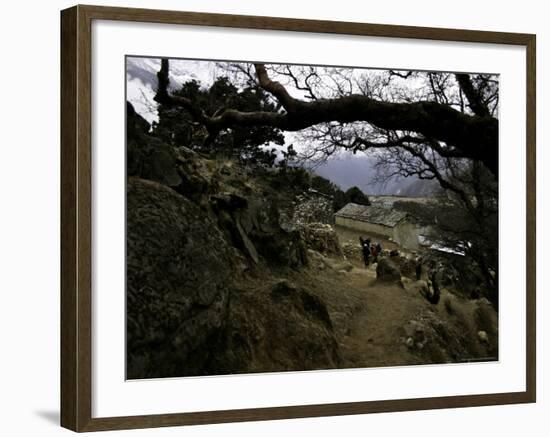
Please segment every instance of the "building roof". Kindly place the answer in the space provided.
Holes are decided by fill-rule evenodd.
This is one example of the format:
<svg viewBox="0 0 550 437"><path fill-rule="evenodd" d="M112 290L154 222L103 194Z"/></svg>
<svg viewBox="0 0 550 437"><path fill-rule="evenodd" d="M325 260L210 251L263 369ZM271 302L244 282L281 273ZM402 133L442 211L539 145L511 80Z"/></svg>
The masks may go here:
<svg viewBox="0 0 550 437"><path fill-rule="evenodd" d="M335 213L335 216L345 218L392 227L393 227L408 216L406 212L394 209L388 206L380 205L372 205L366 206L353 203L349 203Z"/></svg>
<svg viewBox="0 0 550 437"><path fill-rule="evenodd" d="M434 201L434 196L428 197L416 197L393 195L374 195L368 194L368 198L372 205L373 204L387 206L391 206L397 202L404 202L416 204L423 204L430 203Z"/></svg>

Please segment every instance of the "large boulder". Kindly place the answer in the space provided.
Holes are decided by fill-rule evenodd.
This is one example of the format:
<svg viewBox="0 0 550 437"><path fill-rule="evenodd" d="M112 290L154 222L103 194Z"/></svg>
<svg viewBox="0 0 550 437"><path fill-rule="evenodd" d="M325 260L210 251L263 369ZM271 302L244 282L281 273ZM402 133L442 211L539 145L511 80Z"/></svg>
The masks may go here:
<svg viewBox="0 0 550 437"><path fill-rule="evenodd" d="M239 211L235 216L240 226L252 243L260 256L270 265L298 268L308 264L307 248L299 230L284 225L281 216L281 208L274 197L261 198L257 196L251 196L248 200L248 207Z"/></svg>
<svg viewBox="0 0 550 437"><path fill-rule="evenodd" d="M204 374L206 365L211 360L212 346L220 335L227 312L228 285L233 265L234 251L209 216L189 200L162 184L137 178L129 178L127 186L127 373L129 379Z"/></svg>
<svg viewBox="0 0 550 437"><path fill-rule="evenodd" d="M398 267L391 259L387 258L380 258L378 261L376 271L376 276L378 281L390 283L394 282L397 283L401 283L401 273Z"/></svg>
<svg viewBox="0 0 550 437"><path fill-rule="evenodd" d="M286 280L280 280L257 288L236 290L231 295L227 328L219 353L213 358L212 367L218 373L274 372L338 368L340 361L339 347L335 337L332 322L325 304L317 295Z"/></svg>

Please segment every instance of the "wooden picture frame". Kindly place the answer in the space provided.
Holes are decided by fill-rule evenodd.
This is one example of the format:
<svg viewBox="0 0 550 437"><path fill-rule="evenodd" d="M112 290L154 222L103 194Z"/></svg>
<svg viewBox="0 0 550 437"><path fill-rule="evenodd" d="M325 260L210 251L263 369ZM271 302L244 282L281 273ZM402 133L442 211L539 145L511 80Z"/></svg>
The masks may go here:
<svg viewBox="0 0 550 437"><path fill-rule="evenodd" d="M168 426L358 414L536 402L536 293L535 274L536 254L535 239L536 193L535 152L535 71L536 35L479 31L280 18L87 6L75 6L61 12L61 425L77 432ZM522 46L526 48L526 103L527 205L526 265L527 271L526 294L526 390L519 392L425 398L275 407L119 417L92 418L92 276L91 272L92 252L91 176L92 172L91 141L92 132L91 115L92 99L91 84L92 40L91 27L93 20L140 22L306 32L461 42L472 42Z"/></svg>

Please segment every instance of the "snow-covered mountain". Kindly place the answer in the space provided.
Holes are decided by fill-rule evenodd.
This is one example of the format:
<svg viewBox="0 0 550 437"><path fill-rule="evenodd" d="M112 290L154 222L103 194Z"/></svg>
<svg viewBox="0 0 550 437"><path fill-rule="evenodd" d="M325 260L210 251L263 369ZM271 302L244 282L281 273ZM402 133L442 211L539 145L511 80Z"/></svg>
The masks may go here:
<svg viewBox="0 0 550 437"><path fill-rule="evenodd" d="M137 112L150 123L158 120L157 107L156 103L153 99L157 88L157 73L160 68L160 58L132 57L126 57L126 93L127 99L134 107ZM215 62L208 61L171 59L169 71L170 77L170 83L169 87L171 90L178 89L182 84L191 80L196 80L205 86L209 86L213 81L215 74L216 67Z"/></svg>

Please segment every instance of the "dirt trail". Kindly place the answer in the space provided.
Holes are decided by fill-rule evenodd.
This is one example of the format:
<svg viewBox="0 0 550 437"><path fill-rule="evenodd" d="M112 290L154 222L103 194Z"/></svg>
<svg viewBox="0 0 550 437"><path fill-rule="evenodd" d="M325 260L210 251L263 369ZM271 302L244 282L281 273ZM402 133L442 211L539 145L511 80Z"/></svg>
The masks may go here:
<svg viewBox="0 0 550 437"><path fill-rule="evenodd" d="M342 355L343 367L371 367L416 364L420 362L419 356L411 352L404 343L404 326L425 310L430 310L430 304L418 293L418 287L411 283L407 283L405 288L395 285L382 284L376 281L376 264L365 267L358 253L353 256L348 256L348 261L354 265L353 269L342 278L348 291L358 294L363 303L345 320L346 326L345 335L340 337L340 348ZM345 228L337 227L340 241L343 245L358 245L359 233ZM380 241L385 249L394 249L399 247L383 237L373 237L376 241ZM333 296L333 307L342 296Z"/></svg>
<svg viewBox="0 0 550 437"><path fill-rule="evenodd" d="M403 285L393 284L387 285L376 280L376 264L365 267L359 254L347 257L347 270L340 268L342 261L335 258L325 258L324 263L312 262L306 274L302 273L292 279L323 297L330 315L340 350L342 368L393 366L458 361L479 357L496 357L495 346L484 345L479 342L477 333L481 329L488 329L487 325L496 325L496 319L480 323L476 312L482 306L479 302L462 299L443 289L439 305L431 305L419 291L423 282L402 277ZM421 330L421 336L427 335L430 339L419 347L405 344L415 336L415 327ZM355 242L357 236L352 231L340 236L340 241ZM384 241L383 245L388 248L390 242ZM497 337L497 332L492 332L491 336Z"/></svg>
<svg viewBox="0 0 550 437"><path fill-rule="evenodd" d="M302 272L291 280L311 290L314 290L326 303L340 348L342 368L369 367L417 364L421 362L421 358L407 347L404 342L404 326L424 311L430 311L430 304L419 294L417 285L408 281L405 289L397 285L380 284L376 279L376 265L361 266L359 261L354 260L354 266L349 272L337 271L327 267L320 269L314 263L307 272Z"/></svg>
<svg viewBox="0 0 550 437"><path fill-rule="evenodd" d="M350 321L350 333L342 338L340 344L344 367L370 367L411 364L419 363L419 358L411 353L403 342L404 326L427 306L416 289L404 289L395 285L383 285L376 282L375 275L375 266L369 266L366 274L357 269L352 270L348 276L350 286L361 291L367 304L360 310L355 313Z"/></svg>

